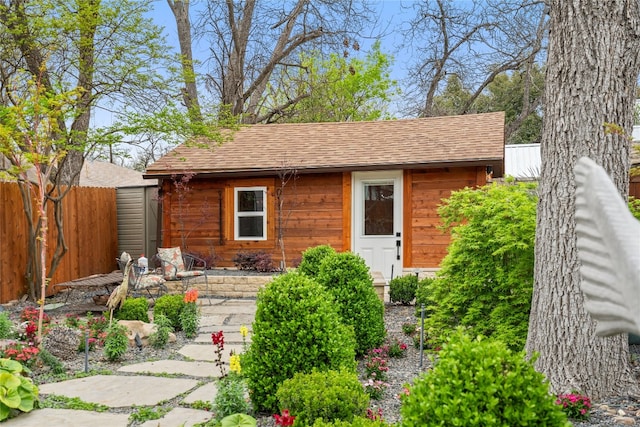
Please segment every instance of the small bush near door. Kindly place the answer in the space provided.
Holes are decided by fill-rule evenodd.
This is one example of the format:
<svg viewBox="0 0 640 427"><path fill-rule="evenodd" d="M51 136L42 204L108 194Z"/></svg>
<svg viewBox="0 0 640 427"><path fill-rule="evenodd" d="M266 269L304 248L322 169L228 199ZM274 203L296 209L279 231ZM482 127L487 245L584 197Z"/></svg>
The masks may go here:
<svg viewBox="0 0 640 427"><path fill-rule="evenodd" d="M393 278L390 282L389 285L390 298L391 302L399 302L405 305L410 304L415 298L418 285L418 276L411 274L409 275L401 276Z"/></svg>

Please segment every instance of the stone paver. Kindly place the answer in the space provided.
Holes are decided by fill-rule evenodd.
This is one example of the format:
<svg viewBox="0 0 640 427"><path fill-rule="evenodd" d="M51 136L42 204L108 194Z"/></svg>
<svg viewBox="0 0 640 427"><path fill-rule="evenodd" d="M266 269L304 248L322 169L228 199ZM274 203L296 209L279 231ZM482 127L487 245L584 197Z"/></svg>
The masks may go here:
<svg viewBox="0 0 640 427"><path fill-rule="evenodd" d="M220 377L220 372L215 363L198 361L159 360L158 361L138 363L124 366L118 369L118 372L123 372L143 374L147 373L154 374L179 374L187 376L204 377Z"/></svg>
<svg viewBox="0 0 640 427"><path fill-rule="evenodd" d="M198 385L198 381L193 379L167 378L144 376L97 375L88 377L48 384L39 385L39 390L42 395L53 394L69 397L77 397L86 402L97 403L112 407L123 407L151 405L155 405L162 401L171 399L190 390Z"/></svg>
<svg viewBox="0 0 640 427"><path fill-rule="evenodd" d="M181 348L178 352L184 356L197 361L201 361L216 362L217 356L214 350L216 348L212 345L206 344L187 344ZM225 344L222 356L222 361L228 365L230 353L232 351L237 354L241 353L243 349L242 345L233 344L229 345Z"/></svg>
<svg viewBox="0 0 640 427"><path fill-rule="evenodd" d="M221 327L224 323L225 319L230 316L226 314L222 315L210 315L204 316L206 315L201 314L199 326L200 328L204 327L208 327L213 329L216 327Z"/></svg>
<svg viewBox="0 0 640 427"><path fill-rule="evenodd" d="M243 338L240 332L228 332L224 330L229 328L227 327L225 328L213 328L212 332L222 330L224 334L225 348L227 343L236 343L243 344ZM208 331L202 329L206 328L200 328L200 332L205 332L199 334L194 340L195 343L204 343L211 344L212 340L211 333L207 333ZM251 341L250 339L251 333L246 338L247 345L249 345Z"/></svg>
<svg viewBox="0 0 640 427"><path fill-rule="evenodd" d="M129 414L115 414L100 412L93 412L81 410L59 409L44 408L35 410L29 413L23 413L15 418L3 422L3 426L18 427L50 426L61 427L75 427L80 426L103 427L127 427Z"/></svg>
<svg viewBox="0 0 640 427"><path fill-rule="evenodd" d="M217 382L210 382L198 388L192 392L184 398L183 402L187 404L191 404L197 401L209 402L213 403L217 394L218 389L217 386Z"/></svg>
<svg viewBox="0 0 640 427"><path fill-rule="evenodd" d="M159 419L146 421L145 423L141 424L141 427L190 427L196 424L205 422L214 417L214 414L206 411L177 407L172 410Z"/></svg>

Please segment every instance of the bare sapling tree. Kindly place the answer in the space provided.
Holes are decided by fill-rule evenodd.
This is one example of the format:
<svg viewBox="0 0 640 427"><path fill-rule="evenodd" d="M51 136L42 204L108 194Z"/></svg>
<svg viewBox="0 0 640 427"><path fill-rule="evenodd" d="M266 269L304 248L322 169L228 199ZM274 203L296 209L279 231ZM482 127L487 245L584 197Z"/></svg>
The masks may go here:
<svg viewBox="0 0 640 427"><path fill-rule="evenodd" d="M281 260L280 267L281 271L286 271L286 263L285 236L286 225L289 218L295 205L295 196L296 182L299 178L297 168L288 165L286 161L283 161L282 166L277 171L277 175L279 182L278 186L275 191L276 214L277 228L277 244L281 251ZM285 196L285 188L292 188L291 200ZM285 213L285 206L288 200L288 209Z"/></svg>

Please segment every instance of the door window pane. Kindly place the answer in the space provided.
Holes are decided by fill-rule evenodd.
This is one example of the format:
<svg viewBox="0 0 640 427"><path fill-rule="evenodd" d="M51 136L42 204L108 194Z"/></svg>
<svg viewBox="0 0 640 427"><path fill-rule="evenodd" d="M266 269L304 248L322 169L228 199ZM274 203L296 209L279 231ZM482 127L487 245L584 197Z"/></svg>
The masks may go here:
<svg viewBox="0 0 640 427"><path fill-rule="evenodd" d="M387 184L368 184L364 183L364 235L394 235L394 187L393 183Z"/></svg>

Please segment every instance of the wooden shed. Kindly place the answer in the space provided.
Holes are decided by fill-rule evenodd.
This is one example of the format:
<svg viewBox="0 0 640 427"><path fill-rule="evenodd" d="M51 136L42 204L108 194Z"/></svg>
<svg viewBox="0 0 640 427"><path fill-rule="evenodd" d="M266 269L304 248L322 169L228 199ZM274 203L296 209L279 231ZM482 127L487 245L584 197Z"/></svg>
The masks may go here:
<svg viewBox="0 0 640 427"><path fill-rule="evenodd" d="M373 271L380 271L386 279L403 271L437 268L445 253L450 238L439 230L438 206L452 191L485 184L489 175L502 176L504 161L504 113L483 114L387 121L254 125L235 131L231 141L220 144L182 144L148 168L144 177L159 180L161 205L161 246L184 246L189 251L216 260L216 266L233 266L232 260L238 253L264 251L271 254L277 265L282 259L283 245L287 267L300 258L301 252L312 246L328 244L339 251L350 250L361 255Z"/></svg>

